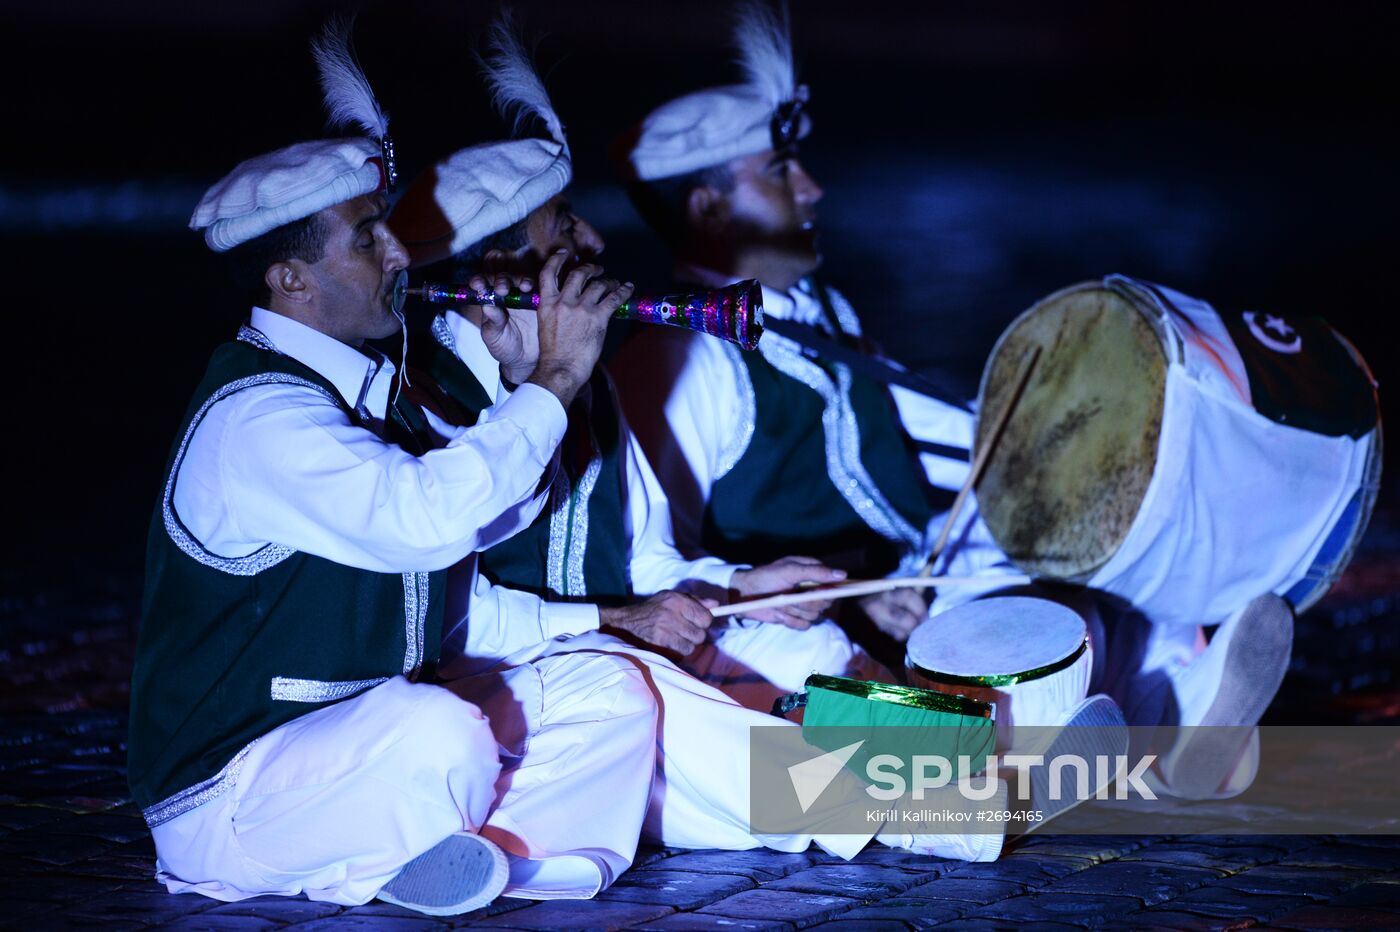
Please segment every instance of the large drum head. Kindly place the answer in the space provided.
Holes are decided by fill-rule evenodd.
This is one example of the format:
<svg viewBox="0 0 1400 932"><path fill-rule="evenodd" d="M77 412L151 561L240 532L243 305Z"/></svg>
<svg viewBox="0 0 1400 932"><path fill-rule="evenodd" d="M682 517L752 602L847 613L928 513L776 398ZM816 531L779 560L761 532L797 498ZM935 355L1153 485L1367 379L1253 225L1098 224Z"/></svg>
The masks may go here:
<svg viewBox="0 0 1400 932"><path fill-rule="evenodd" d="M1107 562L1125 540L1144 497L1155 466L1168 367L1157 321L1125 296L1094 282L1061 291L1032 307L1004 333L984 371L975 444L979 452L989 440L988 433L1013 394L1022 364L1036 346L1041 348L1040 358L989 460L977 489L981 513L998 544L1019 567L1032 574L1082 582Z"/></svg>

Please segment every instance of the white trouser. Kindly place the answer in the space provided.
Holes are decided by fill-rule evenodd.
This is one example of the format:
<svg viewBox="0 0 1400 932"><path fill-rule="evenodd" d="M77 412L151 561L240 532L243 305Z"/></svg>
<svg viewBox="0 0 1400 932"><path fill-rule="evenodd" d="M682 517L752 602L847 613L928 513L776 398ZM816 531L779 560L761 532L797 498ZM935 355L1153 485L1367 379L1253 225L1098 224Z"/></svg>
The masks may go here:
<svg viewBox="0 0 1400 932"><path fill-rule="evenodd" d="M630 864L646 808L654 763L655 702L634 665L610 658L560 658L458 681L445 688L393 679L358 696L307 714L272 731L251 745L233 789L153 830L158 853L158 876L172 892L192 891L228 901L264 894L296 895L350 905L367 902L408 862L456 831L479 831L513 855L508 893L538 897L593 895ZM606 780L608 805L578 806L578 799Z"/></svg>
<svg viewBox="0 0 1400 932"><path fill-rule="evenodd" d="M232 788L208 802L152 829L157 852L157 876L172 893L196 892L229 902L263 894L306 895L311 899L353 905L369 901L406 863L455 832L480 828L492 808L499 769L496 743L481 711L446 690L397 677L351 699L310 712L267 733L251 745Z"/></svg>
<svg viewBox="0 0 1400 932"><path fill-rule="evenodd" d="M803 851L814 841L827 851L849 859L861 850L880 827L874 824L866 834L828 834L821 832L821 817L814 818L811 834L759 836L749 831L750 763L750 729L754 726L799 727L776 717L743 707L717 689L697 679L659 655L596 631L543 643L538 649L547 656L602 655L626 659L645 675L659 706L660 747L643 837L665 846L741 850L764 846L784 851ZM949 857L970 857L987 845L981 835L920 836L930 852ZM849 823L843 812L831 816Z"/></svg>
<svg viewBox="0 0 1400 932"><path fill-rule="evenodd" d="M802 690L806 678L813 673L890 683L897 682L889 670L852 642L843 629L833 621L824 620L803 631L777 624L744 620L713 629L712 636L682 663L683 668L749 709L765 713L771 710L775 699Z"/></svg>
<svg viewBox="0 0 1400 932"><path fill-rule="evenodd" d="M450 682L447 687L477 704L487 714L500 745L504 767L498 785L498 803L481 832L513 857L505 895L538 899L589 898L612 883L632 863L647 810L655 761L658 707L643 672L623 658L599 654L557 654L505 670Z"/></svg>

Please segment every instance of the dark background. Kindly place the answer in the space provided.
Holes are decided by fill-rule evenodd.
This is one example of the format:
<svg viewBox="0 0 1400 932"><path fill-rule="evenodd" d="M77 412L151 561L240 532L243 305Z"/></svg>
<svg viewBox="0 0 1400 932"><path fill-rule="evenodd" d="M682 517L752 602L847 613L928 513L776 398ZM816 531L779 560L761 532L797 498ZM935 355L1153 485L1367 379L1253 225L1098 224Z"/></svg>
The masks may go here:
<svg viewBox="0 0 1400 932"><path fill-rule="evenodd" d="M1117 270L1163 282L1226 307L1325 315L1360 346L1385 388L1393 363L1395 154L1392 144L1395 18L1382 3L1281 4L959 3L793 0L800 74L812 86L815 129L801 157L828 193L820 208L829 279L851 297L873 335L912 366L940 369L971 395L985 355L1005 323L1039 297L1075 281ZM8 284L6 370L11 373L3 492L6 545L0 592L6 599L55 586L136 586L146 527L175 425L213 346L230 335L246 310L230 295L221 266L184 225L201 191L243 158L325 131L307 39L333 6L325 3L111 2L0 4L0 80L6 89L0 168L0 248ZM644 286L666 281L668 268L614 183L603 152L608 142L650 108L684 91L731 81L725 4L689 0L518 3L539 44L538 60L572 140L577 208L609 237L608 265ZM386 2L364 8L356 35L361 58L392 121L405 178L451 149L505 135L486 103L469 53L495 7L484 3Z"/></svg>

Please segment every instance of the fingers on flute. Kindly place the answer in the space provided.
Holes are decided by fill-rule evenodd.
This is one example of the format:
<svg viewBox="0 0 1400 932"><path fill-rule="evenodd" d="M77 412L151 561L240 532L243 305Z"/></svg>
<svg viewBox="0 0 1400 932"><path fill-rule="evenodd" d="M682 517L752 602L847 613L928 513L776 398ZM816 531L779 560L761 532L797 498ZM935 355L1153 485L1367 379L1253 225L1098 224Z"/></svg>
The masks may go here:
<svg viewBox="0 0 1400 932"><path fill-rule="evenodd" d="M569 272L560 291L562 297L571 304L579 301L588 282L602 273L603 269L599 266L591 263L583 263Z"/></svg>
<svg viewBox="0 0 1400 932"><path fill-rule="evenodd" d="M539 278L539 289L542 299L558 297L561 293L559 274L568 255L568 250L560 249L550 256L543 265Z"/></svg>
<svg viewBox="0 0 1400 932"><path fill-rule="evenodd" d="M605 310L610 313L614 312L631 298L634 291L634 286L630 281L615 287L603 297L601 304Z"/></svg>

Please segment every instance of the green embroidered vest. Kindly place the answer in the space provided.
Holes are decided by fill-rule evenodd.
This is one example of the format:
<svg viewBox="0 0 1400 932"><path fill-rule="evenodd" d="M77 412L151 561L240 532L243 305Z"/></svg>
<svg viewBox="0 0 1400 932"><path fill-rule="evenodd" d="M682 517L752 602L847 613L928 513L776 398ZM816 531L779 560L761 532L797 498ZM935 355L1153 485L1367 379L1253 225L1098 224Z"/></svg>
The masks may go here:
<svg viewBox="0 0 1400 932"><path fill-rule="evenodd" d="M612 387L599 367L568 411L568 427L561 445L561 468L554 480L547 505L530 527L481 553L479 570L494 584L534 593L549 601L578 600L607 605L618 604L630 599L629 542L625 529L621 435ZM434 347L425 346L415 361L425 361L430 376L470 418L469 423L492 401L457 353L450 327L440 315L431 324Z"/></svg>
<svg viewBox="0 0 1400 932"><path fill-rule="evenodd" d="M705 513L702 542L707 551L732 562L765 563L788 554L813 555L852 572L874 577L894 571L906 554L919 550L939 492L928 487L903 431L891 397L883 385L840 364L805 357L797 345L769 333L755 352L731 352L742 394L746 386L748 408L738 431L752 433L740 456L713 485ZM843 321L820 286L825 313L840 339L855 346L858 332L849 308Z"/></svg>
<svg viewBox="0 0 1400 932"><path fill-rule="evenodd" d="M224 792L234 781L249 744L278 726L398 675L424 681L433 677L441 635L446 572L381 573L352 568L271 542L245 557L225 558L206 551L181 522L172 505L175 478L191 437L212 404L235 393L263 384L296 384L320 391L355 417L331 385L313 370L275 352L258 331L244 327L237 342L219 346L187 412L166 470L166 480L148 537L143 615L131 688L129 782L150 826L158 825ZM401 400L389 418L388 434L412 453L422 454L431 444L422 414Z"/></svg>

